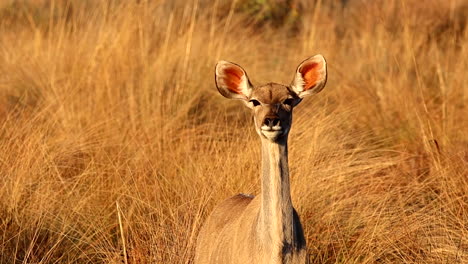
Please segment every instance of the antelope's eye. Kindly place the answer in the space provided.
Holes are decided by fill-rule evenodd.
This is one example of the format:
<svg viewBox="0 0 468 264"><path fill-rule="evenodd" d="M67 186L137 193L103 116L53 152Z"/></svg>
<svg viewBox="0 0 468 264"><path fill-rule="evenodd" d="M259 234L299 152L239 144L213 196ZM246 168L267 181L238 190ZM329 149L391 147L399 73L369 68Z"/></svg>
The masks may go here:
<svg viewBox="0 0 468 264"><path fill-rule="evenodd" d="M294 99L290 98L289 98L285 100L284 100L283 104L285 104L291 106L293 105Z"/></svg>
<svg viewBox="0 0 468 264"><path fill-rule="evenodd" d="M261 103L257 100L253 99L249 101L254 105L255 106L261 105L259 104Z"/></svg>

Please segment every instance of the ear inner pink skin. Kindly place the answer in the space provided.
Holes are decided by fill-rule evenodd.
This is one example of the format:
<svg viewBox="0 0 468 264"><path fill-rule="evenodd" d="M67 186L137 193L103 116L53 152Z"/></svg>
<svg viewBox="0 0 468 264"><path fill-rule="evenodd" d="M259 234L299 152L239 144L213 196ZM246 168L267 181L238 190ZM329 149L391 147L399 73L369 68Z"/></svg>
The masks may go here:
<svg viewBox="0 0 468 264"><path fill-rule="evenodd" d="M243 75L244 75L242 71L233 67L229 67L229 68L224 69L225 76L223 80L227 88L231 91L238 94L242 94L241 87L240 89L241 79Z"/></svg>
<svg viewBox="0 0 468 264"><path fill-rule="evenodd" d="M312 62L304 64L299 71L302 75L304 80L305 85L304 90L306 91L310 89L316 85L318 81L321 77L320 69L322 68L322 63Z"/></svg>

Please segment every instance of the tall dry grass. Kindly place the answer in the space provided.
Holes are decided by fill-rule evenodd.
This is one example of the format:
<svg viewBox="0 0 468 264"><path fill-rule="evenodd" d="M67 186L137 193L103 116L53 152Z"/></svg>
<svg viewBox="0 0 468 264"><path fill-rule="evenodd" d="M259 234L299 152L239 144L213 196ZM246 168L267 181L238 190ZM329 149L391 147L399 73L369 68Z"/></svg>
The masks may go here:
<svg viewBox="0 0 468 264"><path fill-rule="evenodd" d="M467 101L468 53L467 6L456 0L404 1L287 1L293 8L281 24L264 13L252 18L247 1L170 0L150 1L15 1L2 1L0 12L0 263L177 263L191 263L198 230L215 204L239 192L258 193L260 148L248 111L240 104L223 99L214 88L213 69L217 60L226 59L243 65L256 84L270 81L289 83L296 65L308 56L321 53L329 60L329 83L322 93L306 100L297 108L290 138L290 159L293 201L305 227L310 263L468 263L468 136Z"/></svg>

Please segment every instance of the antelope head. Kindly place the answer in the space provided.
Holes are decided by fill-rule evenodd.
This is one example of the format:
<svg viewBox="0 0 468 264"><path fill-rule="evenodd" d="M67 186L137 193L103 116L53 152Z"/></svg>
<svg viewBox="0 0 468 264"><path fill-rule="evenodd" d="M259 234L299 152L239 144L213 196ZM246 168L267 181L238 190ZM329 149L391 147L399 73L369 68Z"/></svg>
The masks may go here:
<svg viewBox="0 0 468 264"><path fill-rule="evenodd" d="M288 86L275 83L270 83L256 87L253 87L244 69L237 64L225 61L219 61L216 66L215 73L216 86L219 92L225 97L231 99L238 99L243 101L247 107L251 108L253 112L255 128L259 136L274 142L287 137L291 127L292 119L292 111L295 106L299 104L304 97L310 95L320 92L326 84L327 76L326 61L322 55L316 55L305 60L298 66L292 83Z"/></svg>

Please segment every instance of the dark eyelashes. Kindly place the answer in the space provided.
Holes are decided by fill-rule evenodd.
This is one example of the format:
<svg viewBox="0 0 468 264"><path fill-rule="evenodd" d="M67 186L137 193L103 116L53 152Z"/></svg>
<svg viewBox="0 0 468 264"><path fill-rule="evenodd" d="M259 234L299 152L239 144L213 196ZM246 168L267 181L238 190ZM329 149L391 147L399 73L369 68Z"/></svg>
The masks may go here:
<svg viewBox="0 0 468 264"><path fill-rule="evenodd" d="M283 104L287 105L292 106L294 102L294 99L290 98L289 98L285 100L284 99ZM254 105L252 106L259 106L261 104L258 100L252 99L253 100L248 101Z"/></svg>
<svg viewBox="0 0 468 264"><path fill-rule="evenodd" d="M254 99L250 100L251 103L255 106L261 105L260 104L260 102Z"/></svg>
<svg viewBox="0 0 468 264"><path fill-rule="evenodd" d="M290 98L288 99L287 99L282 103L290 106L293 104L294 100Z"/></svg>

